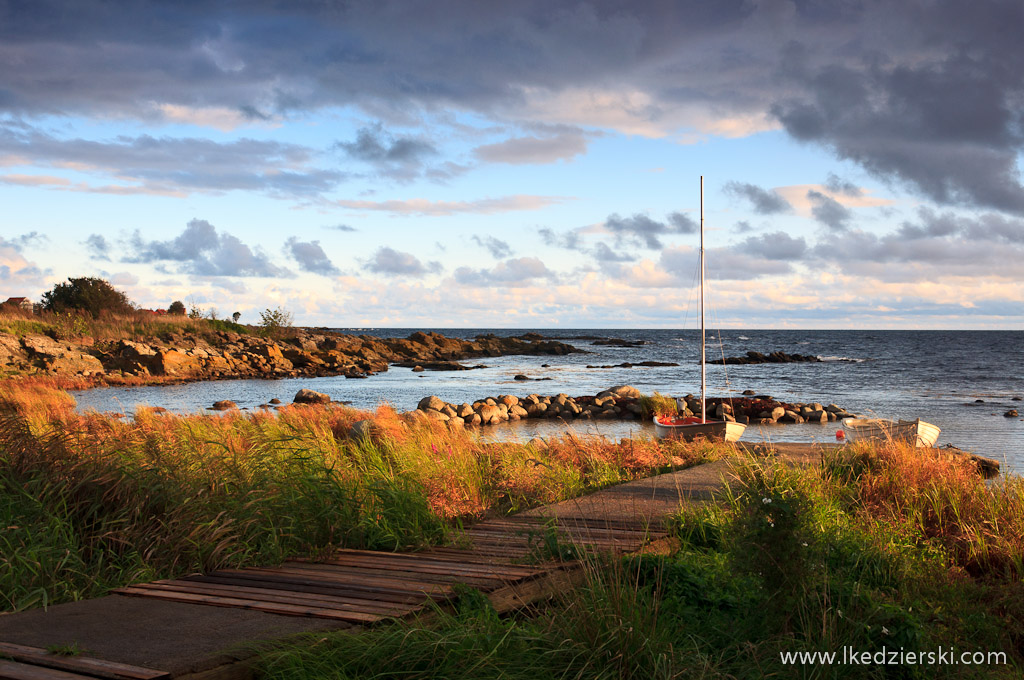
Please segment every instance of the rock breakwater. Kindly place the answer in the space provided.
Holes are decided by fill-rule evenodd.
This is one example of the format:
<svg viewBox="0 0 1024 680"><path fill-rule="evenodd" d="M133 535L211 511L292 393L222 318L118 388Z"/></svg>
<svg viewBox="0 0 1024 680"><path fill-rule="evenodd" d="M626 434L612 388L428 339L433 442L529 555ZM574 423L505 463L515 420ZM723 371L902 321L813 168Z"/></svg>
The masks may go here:
<svg viewBox="0 0 1024 680"><path fill-rule="evenodd" d="M551 396L532 394L522 397L511 395L499 395L461 404L448 403L436 396L423 397L415 411L409 412L410 417L426 417L459 426L489 425L532 418L572 420L581 419L618 420L634 420L650 416L651 403L645 404L642 394L633 385L614 386L593 396L570 396L564 393ZM781 402L764 395L751 398L709 398L706 402L708 417L736 422L761 424L810 423L825 424L855 415L835 404ZM676 400L678 413L685 416L699 414L701 404L691 394Z"/></svg>

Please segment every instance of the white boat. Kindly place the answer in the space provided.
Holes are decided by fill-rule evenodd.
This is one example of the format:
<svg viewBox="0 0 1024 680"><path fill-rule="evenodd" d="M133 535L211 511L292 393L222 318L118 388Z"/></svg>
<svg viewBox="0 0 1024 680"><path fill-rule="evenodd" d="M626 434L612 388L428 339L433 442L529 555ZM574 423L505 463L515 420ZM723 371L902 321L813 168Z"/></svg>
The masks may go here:
<svg viewBox="0 0 1024 680"><path fill-rule="evenodd" d="M879 442L897 441L911 443L918 447L934 447L941 429L918 418L912 421L902 420L896 421L883 419L847 418L842 421L847 441L854 442L862 441Z"/></svg>
<svg viewBox="0 0 1024 680"><path fill-rule="evenodd" d="M744 424L722 420L708 420L706 416L706 366L705 335L704 292L705 279L704 252L703 175L700 181L700 267L699 286L701 333L701 393L700 397L701 409L700 416L683 417L662 415L655 415L653 419L656 437L661 438L671 438L689 441L699 438L729 442L737 441L742 435L746 427Z"/></svg>

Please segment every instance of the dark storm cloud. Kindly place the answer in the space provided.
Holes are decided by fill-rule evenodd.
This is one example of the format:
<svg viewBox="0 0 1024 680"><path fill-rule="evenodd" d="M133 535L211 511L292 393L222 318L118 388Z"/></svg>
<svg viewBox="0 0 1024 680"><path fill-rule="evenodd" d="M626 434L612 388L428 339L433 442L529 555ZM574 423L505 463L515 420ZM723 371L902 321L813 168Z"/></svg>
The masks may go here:
<svg viewBox="0 0 1024 680"><path fill-rule="evenodd" d="M482 247L486 248L495 259L502 259L510 257L513 253L511 246L507 242L492 236L482 238L477 235L473 235L472 240Z"/></svg>
<svg viewBox="0 0 1024 680"><path fill-rule="evenodd" d="M726 193L749 201L757 214L765 215L789 212L792 208L788 201L776 192L772 190L767 190L752 184L732 181L723 186Z"/></svg>
<svg viewBox="0 0 1024 680"><path fill-rule="evenodd" d="M310 149L298 145L251 139L222 143L200 138L174 138L143 135L135 137L121 136L105 141L78 139L61 139L37 129L0 124L0 154L28 159L37 166L50 167L79 166L115 176L121 187L135 187L155 193L194 192L220 192L232 190L260 191L273 195L302 196L319 194L335 187L345 176L340 172L313 168L314 154Z"/></svg>
<svg viewBox="0 0 1024 680"><path fill-rule="evenodd" d="M477 286L494 286L515 287L529 285L537 279L555 280L556 276L540 259L532 257L522 257L501 262L491 269L473 269L469 267L460 267L454 271L454 277L456 282L462 285Z"/></svg>
<svg viewBox="0 0 1024 680"><path fill-rule="evenodd" d="M78 115L147 120L174 119L165 105L195 109L218 107L246 120L283 119L325 107L356 106L377 120L415 122L423 112L466 110L493 120L559 120L580 125L671 135L709 121L775 118L792 137L819 145L884 180L900 184L936 202L1024 214L1024 196L1017 160L1024 146L1021 100L1024 94L1024 41L1020 40L1024 4L1013 0L953 0L937 3L848 2L744 2L625 3L608 1L487 3L455 0L423 4L396 0L361 3L105 3L98 0L43 0L0 5L0 63L17 66L0 70L0 112L23 116ZM544 151L538 133L509 138L479 152L505 162L569 157L580 141L565 137ZM588 117L586 107L628 93L639 93L638 102L613 106L615 120ZM353 153L417 154L380 139L380 150L356 140ZM286 184L282 191L312 190L308 178L297 178L299 189Z"/></svg>
<svg viewBox="0 0 1024 680"><path fill-rule="evenodd" d="M318 241L303 242L294 237L290 237L285 244L285 252L298 263L301 270L326 276L332 276L340 273L323 250Z"/></svg>
<svg viewBox="0 0 1024 680"><path fill-rule="evenodd" d="M381 247L374 254L369 261L365 263L364 268L368 271L379 274L421 277L429 273L439 273L442 268L439 262L433 261L425 264L413 254L395 250L389 247Z"/></svg>
<svg viewBox="0 0 1024 680"><path fill-rule="evenodd" d="M831 197L814 190L808 190L807 196L811 203L811 212L815 220L835 231L842 231L848 228L848 223L853 217L852 212L840 203Z"/></svg>
<svg viewBox="0 0 1024 680"><path fill-rule="evenodd" d="M809 68L793 60L789 74L800 93L775 104L773 111L789 133L802 140L818 142L833 150L838 157L853 160L879 178L900 182L938 203L988 207L1015 213L1024 213L1024 195L1016 160L1024 144L1020 102L1024 87L1024 73L1017 66L1024 57L1024 41L1019 40L1019 29L1024 23L1024 6L1020 2L950 2L931 5L887 4L893 10L888 25L881 24L885 15L874 5L870 17L880 29L879 38L902 33L903 39L872 53L864 49L841 62L837 57Z"/></svg>
<svg viewBox="0 0 1024 680"><path fill-rule="evenodd" d="M618 243L626 241L651 249L660 249L663 245L659 237L674 234L691 234L696 232L699 227L692 219L681 213L675 212L670 214L665 222L656 221L643 214L636 214L630 217L622 217L617 214L610 215L605 222L604 227L615 235Z"/></svg>
<svg viewBox="0 0 1024 680"><path fill-rule="evenodd" d="M231 234L217 232L216 228L206 220L192 219L181 234L168 241L145 241L137 231L128 241L129 252L121 261L132 263L178 263L180 271L200 276L282 277L293 275L288 270L273 264L259 248L252 248Z"/></svg>

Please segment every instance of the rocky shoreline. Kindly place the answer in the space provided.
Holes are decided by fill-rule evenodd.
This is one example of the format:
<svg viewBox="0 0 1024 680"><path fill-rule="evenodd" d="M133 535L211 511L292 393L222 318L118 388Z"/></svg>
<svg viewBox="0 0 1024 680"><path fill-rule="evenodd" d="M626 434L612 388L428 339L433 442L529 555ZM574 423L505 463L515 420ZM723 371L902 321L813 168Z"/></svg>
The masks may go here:
<svg viewBox="0 0 1024 680"><path fill-rule="evenodd" d="M291 337L277 340L260 336L224 331L201 333L170 332L136 341L125 339L99 343L88 337L58 339L49 335L30 334L22 336L0 334L0 375L42 375L80 378L96 385L149 384L242 378L273 378L342 376L361 379L385 371L393 364L428 370L464 370L477 367L458 364L461 360L512 355L563 355L582 351L570 345L531 334L518 337L498 337L488 333L467 341L430 332L417 332L401 339L348 335L319 330L295 329Z"/></svg>

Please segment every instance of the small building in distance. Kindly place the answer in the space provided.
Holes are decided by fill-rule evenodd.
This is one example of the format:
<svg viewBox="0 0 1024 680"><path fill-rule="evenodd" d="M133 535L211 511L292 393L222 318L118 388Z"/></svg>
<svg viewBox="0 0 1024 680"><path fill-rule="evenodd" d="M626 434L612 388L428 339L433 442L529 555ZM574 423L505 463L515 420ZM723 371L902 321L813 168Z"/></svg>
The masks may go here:
<svg viewBox="0 0 1024 680"><path fill-rule="evenodd" d="M10 297L2 304L5 306L12 306L28 313L34 313L34 303L26 297Z"/></svg>

